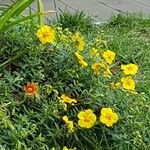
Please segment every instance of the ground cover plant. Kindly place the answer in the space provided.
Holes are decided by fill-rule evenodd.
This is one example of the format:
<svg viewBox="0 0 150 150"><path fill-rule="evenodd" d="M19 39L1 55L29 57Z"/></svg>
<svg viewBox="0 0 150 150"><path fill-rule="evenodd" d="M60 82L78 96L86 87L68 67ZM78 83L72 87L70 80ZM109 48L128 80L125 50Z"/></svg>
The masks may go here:
<svg viewBox="0 0 150 150"><path fill-rule="evenodd" d="M61 9L61 13L58 17L56 22L60 24L61 24L61 25L63 29L68 28L69 28L70 31L75 32L73 31L87 32L91 31L92 27L93 29L94 23L93 25L94 21L90 16L88 16L83 12L73 12L75 13L65 10L67 11L62 11Z"/></svg>
<svg viewBox="0 0 150 150"><path fill-rule="evenodd" d="M70 149L83 150L129 150L133 149L138 150L147 150L150 148L149 117L150 113L149 106L149 102L150 92L149 88L150 44L150 19L145 19L141 16L127 15L120 15L111 19L109 23L93 29L87 33L77 30L70 31L67 27L63 28L60 24L44 24L39 26L35 20L30 20L12 27L0 34L0 103L0 149L8 149L22 150L26 149L53 150L66 150ZM21 51L25 51L16 59L12 59Z"/></svg>

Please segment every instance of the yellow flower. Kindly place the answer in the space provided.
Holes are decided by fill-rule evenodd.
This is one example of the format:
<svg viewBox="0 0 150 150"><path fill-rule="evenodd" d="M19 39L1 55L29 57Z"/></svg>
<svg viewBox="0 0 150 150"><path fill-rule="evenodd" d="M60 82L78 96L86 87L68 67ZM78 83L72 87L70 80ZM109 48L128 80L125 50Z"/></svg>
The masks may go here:
<svg viewBox="0 0 150 150"><path fill-rule="evenodd" d="M68 123L69 120L67 116L65 115L63 118L63 120L66 122L64 123Z"/></svg>
<svg viewBox="0 0 150 150"><path fill-rule="evenodd" d="M108 77L112 76L112 74L108 65L102 62L103 63L94 63L91 68L92 69L94 70L94 74L98 74L97 75L99 74L99 70L102 68L104 71L104 76Z"/></svg>
<svg viewBox="0 0 150 150"><path fill-rule="evenodd" d="M110 127L115 123L118 121L118 115L114 112L113 112L111 108L102 108L101 111L100 121L107 126Z"/></svg>
<svg viewBox="0 0 150 150"><path fill-rule="evenodd" d="M129 64L125 65L121 65L121 69L122 69L125 75L132 75L136 74L138 70L138 66L134 64Z"/></svg>
<svg viewBox="0 0 150 150"><path fill-rule="evenodd" d="M113 52L109 50L105 51L103 54L103 58L105 59L106 63L111 64L112 64L113 60L114 61L116 54Z"/></svg>
<svg viewBox="0 0 150 150"><path fill-rule="evenodd" d="M44 25L39 29L37 31L37 37L38 37L42 44L51 43L53 44L55 39L55 30L53 28L46 25Z"/></svg>
<svg viewBox="0 0 150 150"><path fill-rule="evenodd" d="M92 48L91 52L91 56L94 57L98 57L99 56L98 49L94 48Z"/></svg>
<svg viewBox="0 0 150 150"><path fill-rule="evenodd" d="M111 77L112 75L111 71L110 70L109 66L106 66L106 70L104 71L104 75L107 77Z"/></svg>
<svg viewBox="0 0 150 150"><path fill-rule="evenodd" d="M70 133L74 132L74 126L73 121L70 121L66 115L63 117L63 119L67 126L68 130L69 134Z"/></svg>
<svg viewBox="0 0 150 150"><path fill-rule="evenodd" d="M63 150L70 150L65 146L64 145Z"/></svg>
<svg viewBox="0 0 150 150"><path fill-rule="evenodd" d="M86 62L83 60L79 60L79 62L82 66L83 67L87 67L88 66L87 62Z"/></svg>
<svg viewBox="0 0 150 150"><path fill-rule="evenodd" d="M75 47L80 51L82 51L83 50L85 45L84 38L78 31L77 33L74 33L76 34L72 36L72 39L75 44Z"/></svg>
<svg viewBox="0 0 150 150"><path fill-rule="evenodd" d="M87 110L81 111L78 115L79 121L78 119L78 124L80 127L87 128L91 128L94 124L96 120L96 117L92 110L88 109Z"/></svg>
<svg viewBox="0 0 150 150"><path fill-rule="evenodd" d="M91 70L92 68L94 72L94 74L99 74L99 72L100 68L104 65L101 63L96 63L92 64Z"/></svg>
<svg viewBox="0 0 150 150"><path fill-rule="evenodd" d="M82 57L78 51L76 51L75 54L78 59L79 60L83 60L84 59L83 55Z"/></svg>
<svg viewBox="0 0 150 150"><path fill-rule="evenodd" d="M127 77L123 77L121 78L121 82L124 84L122 85L124 89L130 90L134 90L135 88L135 81L131 78L133 77L129 76Z"/></svg>
<svg viewBox="0 0 150 150"><path fill-rule="evenodd" d="M113 89L117 89L121 87L121 83L119 82L116 83L112 82L111 85L112 90Z"/></svg>
<svg viewBox="0 0 150 150"><path fill-rule="evenodd" d="M67 125L68 129L69 134L70 133L73 133L74 131L74 126L73 121L68 121Z"/></svg>
<svg viewBox="0 0 150 150"><path fill-rule="evenodd" d="M61 95L60 99L61 97L61 102L70 104L74 103L72 104L77 103L77 100L71 98L63 94L64 95Z"/></svg>
<svg viewBox="0 0 150 150"><path fill-rule="evenodd" d="M87 62L84 61L84 57L80 55L81 54L77 51L76 53L75 51L76 58L77 56L78 62L83 66L81 67L85 67L88 66Z"/></svg>
<svg viewBox="0 0 150 150"><path fill-rule="evenodd" d="M76 148L75 147L70 149L71 148L68 149L65 145L62 150L76 150Z"/></svg>

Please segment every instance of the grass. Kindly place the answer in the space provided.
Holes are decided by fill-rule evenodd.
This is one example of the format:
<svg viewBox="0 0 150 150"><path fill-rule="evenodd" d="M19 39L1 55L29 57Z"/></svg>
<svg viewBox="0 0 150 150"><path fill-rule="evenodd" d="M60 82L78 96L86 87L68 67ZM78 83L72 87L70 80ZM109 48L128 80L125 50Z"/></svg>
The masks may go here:
<svg viewBox="0 0 150 150"><path fill-rule="evenodd" d="M61 150L65 144L69 149L75 147L79 150L132 150L150 150L150 134L149 130L150 122L149 118L150 114L150 104L149 100L150 94L150 68L150 19L145 19L140 15L125 15L119 15L112 18L108 23L98 27L89 28L85 25L82 31L87 45L84 51L85 58L88 59L88 53L93 45L95 37L99 36L104 38L107 42L107 47L117 53L115 66L112 71L117 74L119 72L118 65L130 63L136 63L139 67L139 71L136 77L136 95L124 90L113 90L109 88L107 84L112 80L101 77L96 79L90 70L82 69L78 69L78 65L72 65L76 63L74 57L74 47L69 46L65 47L61 45L50 45L42 46L36 38L36 34L37 26L36 21L31 20L13 27L12 27L0 35L0 64L12 58L22 50L27 52L14 60L10 61L1 67L0 74L0 142L1 144L0 149L7 149L24 150L28 149L49 150ZM108 128L98 122L93 128L87 129L77 128L76 132L72 134L68 134L65 126L61 118L63 115L67 115L77 123L76 115L80 110L90 108L99 116L99 109L108 105L119 114L119 121L115 124L113 128ZM34 98L26 97L24 93L23 87L25 83L33 80L38 84L40 89L38 97ZM63 105L59 105L58 96L64 92L76 98L80 103L75 106L69 106L66 113ZM77 20L74 30L80 31L80 24ZM71 18L71 29L73 28L74 22ZM69 22L64 28L70 28ZM80 21L82 29L84 21ZM62 32L57 26L56 26L57 31ZM120 77L114 77L113 80L116 80ZM71 32L65 31L69 35ZM86 33L83 31L89 31Z"/></svg>
<svg viewBox="0 0 150 150"><path fill-rule="evenodd" d="M146 145L140 148L136 147L135 149L141 149L146 150L150 148L150 144L148 141L150 135L149 131L146 131L148 126L149 126L150 121L148 117L148 114L150 114L149 106L150 88L150 76L149 78L150 70L149 68L150 64L150 18L145 19L140 15L130 15L126 14L128 15L119 15L114 17L110 20L108 24L102 26L101 29L102 31L103 29L109 44L109 48L112 49L117 52L118 56L118 61L121 63L135 63L139 65L139 75L137 78L137 87L136 89L138 93L143 93L142 100L137 98L131 100L127 99L126 98L127 107L130 107L131 111L134 115L131 117L135 117L136 113L136 112L140 112L138 115L138 120L141 120L139 125L137 120L131 123L133 128L129 129L128 134L137 134L133 133L134 127L134 126L137 122L137 133L138 131L142 133L142 137L146 143L144 144ZM132 149L131 147L127 148L127 146L122 144L123 145L119 148L118 146L118 149ZM140 128L142 129L138 129L138 125ZM124 108L123 111L125 111Z"/></svg>
<svg viewBox="0 0 150 150"><path fill-rule="evenodd" d="M56 22L61 25L63 29L69 28L68 29L73 32L78 31L82 32L83 33L89 32L93 27L93 19L85 14L84 12L78 12L72 13L68 11L61 11L61 13L58 17Z"/></svg>
<svg viewBox="0 0 150 150"><path fill-rule="evenodd" d="M108 40L109 46L112 49L117 50L116 52L118 53L119 57L119 61L125 63L130 63L128 62L136 63L139 65L140 69L139 86L138 90L140 91L138 92L145 92L148 97L150 96L150 91L148 87L150 84L149 72L150 60L150 28L149 23L150 25L150 20L149 18L145 19L140 15L125 15L127 16L118 15L117 17L113 17L108 24L103 26L101 30L104 30Z"/></svg>

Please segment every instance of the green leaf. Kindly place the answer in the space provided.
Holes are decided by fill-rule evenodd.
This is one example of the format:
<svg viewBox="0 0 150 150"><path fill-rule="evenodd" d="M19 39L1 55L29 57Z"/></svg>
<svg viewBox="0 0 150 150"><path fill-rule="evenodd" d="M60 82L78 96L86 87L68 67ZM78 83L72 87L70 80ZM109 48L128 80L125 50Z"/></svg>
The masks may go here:
<svg viewBox="0 0 150 150"><path fill-rule="evenodd" d="M34 1L36 0L18 0L12 4L9 8L8 7L6 11L4 11L4 12L0 17L0 32L4 31L3 29L8 22L10 18L11 18L18 15L23 11Z"/></svg>

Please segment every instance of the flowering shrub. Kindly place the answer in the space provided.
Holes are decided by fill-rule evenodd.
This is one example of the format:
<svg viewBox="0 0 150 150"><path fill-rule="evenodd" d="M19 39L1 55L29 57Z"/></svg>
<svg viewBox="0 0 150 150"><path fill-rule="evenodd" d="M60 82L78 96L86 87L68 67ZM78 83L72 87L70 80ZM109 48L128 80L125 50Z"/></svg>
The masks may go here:
<svg viewBox="0 0 150 150"><path fill-rule="evenodd" d="M104 42L104 47L100 49L98 47L94 48L94 44L90 43L91 45L87 46L88 51L87 50L86 53L87 57L87 61L85 61L85 59L81 52L84 51L85 43L84 37L78 32L74 34L70 33L72 32L67 31L69 36L68 40L64 43L61 41L57 42L57 38L61 37L63 34L63 38L68 36L61 32L63 32L63 31L60 27L58 32L57 30L59 29L51 29L54 27L51 27L44 25L37 31L37 36L42 43L43 44L50 42L54 45L58 45L57 48L61 47L61 46L68 47L72 47L72 50L67 53L71 53L70 58L72 59L72 63L75 59L74 56L78 57L77 58L78 64L76 61L72 66L72 70L74 70L75 74L75 76L78 71L82 71L84 66L85 67L84 72L88 72L89 76L91 76L90 80L94 80L91 77L96 78L97 82L100 82L99 76L105 80L107 81L108 87L112 84L111 83L111 79L107 80L107 78L113 78L111 77L119 74L119 69L116 74L116 72L112 73L111 68L113 68L112 62L116 63L115 62L116 53L111 50L107 50L107 47L106 42L101 39L100 40L96 37L95 41L92 43L98 43L103 44ZM117 82L113 88L114 90L116 85L117 88L128 90L128 92L133 92L135 89L135 83L134 78L133 80L131 76L125 76L124 78L124 75L135 75L138 71L138 66L135 64L129 64L125 65L123 63L120 67L120 73L121 75L121 70L123 70L123 77ZM93 127L96 121L96 116L91 109L87 109L82 111L78 113L78 126L82 128L89 128ZM118 114L114 113L111 108L102 108L101 111L100 121L108 127L112 127L114 123L117 123L118 119ZM64 105L66 105L73 104L74 108L79 102L80 101L62 94L60 98L60 103L64 103ZM63 119L67 126L68 130L69 134L70 133L74 132L74 126L73 121L70 121L67 116L64 116ZM29 87L28 86L26 92L30 95L30 93L34 90ZM56 52L57 54L57 49L56 49L54 53ZM58 34L57 37L56 36L55 38L56 34ZM54 44L54 39L56 40ZM94 72L90 71L92 69ZM65 110L67 111L67 107ZM92 51L89 53L87 52ZM90 46L91 50L89 48ZM87 45L89 44L88 42ZM68 107L70 106L65 106Z"/></svg>
<svg viewBox="0 0 150 150"><path fill-rule="evenodd" d="M92 38L78 32L73 33L66 29L56 26L44 25L38 28L34 27L34 34L29 32L28 40L32 43L29 52L17 62L9 63L11 70L9 73L7 66L1 75L0 90L1 88L0 121L0 135L3 135L0 141L5 149L38 149L63 150L112 149L112 147L117 149L130 148L128 149L146 147L147 140L142 140L142 134L140 130L146 123L140 121L140 115L144 115L142 111L137 115L140 108L145 110L147 106L144 106L145 100L143 95L137 91L140 74L139 64L131 62L120 61L117 49L112 49L102 33L92 34ZM29 47L22 47L25 49Z"/></svg>

